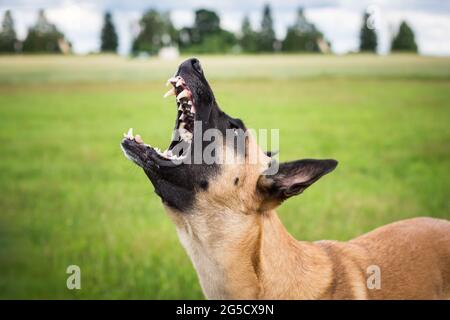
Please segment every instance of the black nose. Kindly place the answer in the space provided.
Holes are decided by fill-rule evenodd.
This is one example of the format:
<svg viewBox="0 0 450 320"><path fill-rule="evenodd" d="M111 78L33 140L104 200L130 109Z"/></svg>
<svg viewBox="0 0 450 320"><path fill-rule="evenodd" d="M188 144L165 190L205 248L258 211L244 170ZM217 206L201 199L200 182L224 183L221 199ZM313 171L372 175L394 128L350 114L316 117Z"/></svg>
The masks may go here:
<svg viewBox="0 0 450 320"><path fill-rule="evenodd" d="M193 71L200 74L203 74L203 71L199 60L195 58L192 58L185 61L180 65L179 69L180 71L191 72Z"/></svg>

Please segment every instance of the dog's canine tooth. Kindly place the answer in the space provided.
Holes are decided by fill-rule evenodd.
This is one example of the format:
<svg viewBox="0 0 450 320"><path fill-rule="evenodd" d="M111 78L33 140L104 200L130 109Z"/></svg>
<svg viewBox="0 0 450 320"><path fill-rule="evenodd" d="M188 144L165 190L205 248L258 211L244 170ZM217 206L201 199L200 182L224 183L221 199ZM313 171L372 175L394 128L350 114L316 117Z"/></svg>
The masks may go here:
<svg viewBox="0 0 450 320"><path fill-rule="evenodd" d="M185 115L183 112L179 118L179 120L184 120L185 119Z"/></svg>
<svg viewBox="0 0 450 320"><path fill-rule="evenodd" d="M177 97L176 96L177 100L183 99L181 98L186 98L190 95L189 94L188 90L184 89L181 93L179 93Z"/></svg>
<svg viewBox="0 0 450 320"><path fill-rule="evenodd" d="M127 133L125 137L132 140L134 139L133 134L133 128L130 128Z"/></svg>
<svg viewBox="0 0 450 320"><path fill-rule="evenodd" d="M176 89L172 87L172 88L167 91L164 95L163 98L165 98L169 96L174 95L176 94L175 90Z"/></svg>

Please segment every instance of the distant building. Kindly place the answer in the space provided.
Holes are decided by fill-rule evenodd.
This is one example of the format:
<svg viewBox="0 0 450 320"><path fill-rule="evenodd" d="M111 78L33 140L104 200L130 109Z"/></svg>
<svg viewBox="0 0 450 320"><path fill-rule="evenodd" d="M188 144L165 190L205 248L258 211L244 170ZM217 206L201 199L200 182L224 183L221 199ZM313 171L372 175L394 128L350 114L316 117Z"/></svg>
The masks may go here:
<svg viewBox="0 0 450 320"><path fill-rule="evenodd" d="M69 42L64 38L59 38L58 41L58 46L61 52L62 53L66 55L71 53L72 51L72 46L70 42Z"/></svg>
<svg viewBox="0 0 450 320"><path fill-rule="evenodd" d="M319 49L321 53L330 53L331 51L330 44L323 38L318 38L317 40L317 44Z"/></svg>

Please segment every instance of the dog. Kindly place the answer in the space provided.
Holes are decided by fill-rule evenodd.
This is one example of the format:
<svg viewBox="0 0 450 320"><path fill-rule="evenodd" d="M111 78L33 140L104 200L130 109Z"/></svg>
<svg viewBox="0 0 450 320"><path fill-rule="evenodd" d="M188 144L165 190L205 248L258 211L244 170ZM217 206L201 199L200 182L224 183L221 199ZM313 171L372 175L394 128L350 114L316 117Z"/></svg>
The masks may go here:
<svg viewBox="0 0 450 320"><path fill-rule="evenodd" d="M167 82L172 86L167 95L176 95L177 113L174 134L168 148L165 152L144 143L139 135L134 136L131 129L123 138L121 146L126 156L143 169L163 203L168 214L175 224L178 235L197 272L204 295L210 299L450 299L450 221L423 217L405 220L386 225L347 242L329 241L306 242L295 240L286 230L275 212L276 207L289 198L302 193L305 189L336 168L338 161L329 159L322 160L306 159L283 163L276 162L270 154L263 151L240 119L232 118L221 110L207 81L200 63L197 59L188 59L180 65L175 75ZM224 135L231 131L237 140L244 135L243 149L224 141L215 144L214 157L222 161L191 161L196 154L205 152L209 145L205 139L195 139L206 134L209 129Z"/></svg>

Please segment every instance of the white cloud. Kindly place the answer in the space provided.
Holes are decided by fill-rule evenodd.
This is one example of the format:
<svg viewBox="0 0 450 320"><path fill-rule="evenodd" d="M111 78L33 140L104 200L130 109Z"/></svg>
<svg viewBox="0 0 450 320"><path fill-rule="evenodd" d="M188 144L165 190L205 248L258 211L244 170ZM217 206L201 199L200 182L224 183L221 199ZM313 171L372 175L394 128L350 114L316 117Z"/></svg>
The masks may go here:
<svg viewBox="0 0 450 320"><path fill-rule="evenodd" d="M331 41L333 51L340 54L350 51L354 51L358 49L359 41L359 31L361 24L361 13L351 10L343 8L323 8L318 9L312 9L305 12L306 17L316 24L319 30L321 30L326 38Z"/></svg>
<svg viewBox="0 0 450 320"><path fill-rule="evenodd" d="M100 36L100 32L102 25L102 15L91 6L84 4L77 4L71 1L66 1L63 6L46 9L46 15L51 22L56 24L61 31L65 34L68 39L72 42L74 51L78 53L86 53L90 51L97 51L99 46L98 40Z"/></svg>
<svg viewBox="0 0 450 320"><path fill-rule="evenodd" d="M190 9L175 9L170 11L172 22L176 28L180 28L191 25L194 23L194 17L195 19L194 12Z"/></svg>
<svg viewBox="0 0 450 320"><path fill-rule="evenodd" d="M33 9L28 9L30 10L22 10L19 12L13 12L13 16L15 23L15 27L18 39L24 39L26 36L28 28L34 24L36 20L37 16L37 12ZM2 16L3 16L5 10L0 10L1 17Z"/></svg>
<svg viewBox="0 0 450 320"><path fill-rule="evenodd" d="M125 55L129 53L131 48L132 41L138 29L138 23L142 13L138 11L127 11L123 12L119 11L112 11L113 19L119 39L119 45L118 52Z"/></svg>

